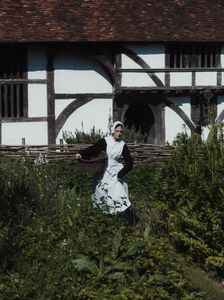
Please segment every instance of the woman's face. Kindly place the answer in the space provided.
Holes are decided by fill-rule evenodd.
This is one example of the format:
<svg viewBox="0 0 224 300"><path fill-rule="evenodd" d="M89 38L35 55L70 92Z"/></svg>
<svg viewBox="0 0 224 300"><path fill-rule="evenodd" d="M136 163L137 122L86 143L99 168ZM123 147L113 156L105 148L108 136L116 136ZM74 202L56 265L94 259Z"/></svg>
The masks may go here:
<svg viewBox="0 0 224 300"><path fill-rule="evenodd" d="M119 140L122 136L123 130L122 126L117 126L119 127L116 127L114 132L113 135L113 136L115 140Z"/></svg>

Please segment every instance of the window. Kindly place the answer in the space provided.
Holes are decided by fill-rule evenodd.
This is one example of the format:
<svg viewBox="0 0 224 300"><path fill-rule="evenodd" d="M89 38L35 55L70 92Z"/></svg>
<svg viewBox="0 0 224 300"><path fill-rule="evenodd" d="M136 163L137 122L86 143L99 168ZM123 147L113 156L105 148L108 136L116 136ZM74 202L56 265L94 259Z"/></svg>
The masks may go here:
<svg viewBox="0 0 224 300"><path fill-rule="evenodd" d="M27 116L27 111L26 107L27 99L27 83L21 82L21 79L27 79L27 61L26 50L25 46L21 45L1 45L0 48L0 118L20 117Z"/></svg>
<svg viewBox="0 0 224 300"><path fill-rule="evenodd" d="M170 66L166 67L175 68L205 68L220 67L220 58L221 46L216 44L197 44L187 45L183 45L171 45L167 46L167 50L166 50L169 55Z"/></svg>

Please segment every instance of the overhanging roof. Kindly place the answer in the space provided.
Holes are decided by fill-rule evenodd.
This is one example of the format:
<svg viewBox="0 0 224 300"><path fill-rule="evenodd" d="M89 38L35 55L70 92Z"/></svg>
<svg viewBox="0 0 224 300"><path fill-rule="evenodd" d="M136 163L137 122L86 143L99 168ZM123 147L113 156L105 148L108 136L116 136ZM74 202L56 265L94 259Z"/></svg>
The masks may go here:
<svg viewBox="0 0 224 300"><path fill-rule="evenodd" d="M185 41L187 42L208 41L213 42L220 41L224 41L224 0L66 0L62 1L50 0L6 0L1 2L0 11L0 42L58 42L62 41L71 42L161 42Z"/></svg>

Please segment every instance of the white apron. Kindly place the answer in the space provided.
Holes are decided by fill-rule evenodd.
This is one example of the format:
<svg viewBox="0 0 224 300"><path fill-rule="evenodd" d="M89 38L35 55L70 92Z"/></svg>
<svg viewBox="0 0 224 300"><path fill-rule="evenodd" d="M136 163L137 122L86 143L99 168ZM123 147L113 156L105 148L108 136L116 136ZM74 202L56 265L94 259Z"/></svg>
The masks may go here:
<svg viewBox="0 0 224 300"><path fill-rule="evenodd" d="M103 177L97 185L95 191L93 195L94 206L102 208L106 212L113 214L126 210L131 204L129 200L128 191L128 186L126 182L122 182L118 181L117 176L119 171L123 168L123 164L118 162L118 159L121 157L124 145L124 141L114 141L113 137L111 136L105 138L107 144L107 148L106 150L108 158L108 163L104 173Z"/></svg>

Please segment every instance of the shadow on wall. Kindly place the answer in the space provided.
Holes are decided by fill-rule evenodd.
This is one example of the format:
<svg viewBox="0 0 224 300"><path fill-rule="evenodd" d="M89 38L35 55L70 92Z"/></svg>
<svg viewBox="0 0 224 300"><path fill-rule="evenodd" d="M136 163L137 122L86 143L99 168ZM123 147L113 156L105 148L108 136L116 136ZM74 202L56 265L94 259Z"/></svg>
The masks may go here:
<svg viewBox="0 0 224 300"><path fill-rule="evenodd" d="M106 80L111 84L111 82L108 77L106 73L103 69L95 60L90 57L86 55L81 55L76 53L66 52L61 52L63 53L56 54L55 57L55 61L54 68L57 70L62 70L83 71L94 71L104 78Z"/></svg>
<svg viewBox="0 0 224 300"><path fill-rule="evenodd" d="M61 51L57 49L54 56L54 69L57 70L85 71L94 71L101 76L111 84L111 82L106 73L100 65L93 59L89 56L84 53L80 54L70 50L71 49ZM30 51L28 53L28 72L46 71L47 67L47 53L45 49L39 48L30 48Z"/></svg>

